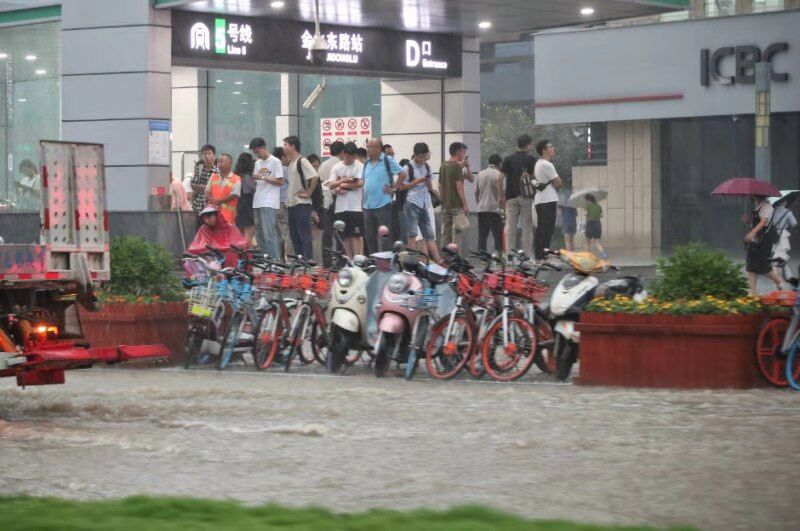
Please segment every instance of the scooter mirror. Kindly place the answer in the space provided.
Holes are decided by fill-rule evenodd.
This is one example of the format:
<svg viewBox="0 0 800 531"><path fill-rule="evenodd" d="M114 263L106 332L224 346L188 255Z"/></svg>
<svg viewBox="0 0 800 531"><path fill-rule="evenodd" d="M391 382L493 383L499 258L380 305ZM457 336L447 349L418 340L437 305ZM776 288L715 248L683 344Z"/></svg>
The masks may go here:
<svg viewBox="0 0 800 531"><path fill-rule="evenodd" d="M346 228L346 223L342 220L336 220L333 225L334 229L338 232L344 232Z"/></svg>
<svg viewBox="0 0 800 531"><path fill-rule="evenodd" d="M368 260L366 256L362 255L355 255L353 259L353 262L355 266L361 268L365 266L368 262Z"/></svg>
<svg viewBox="0 0 800 531"><path fill-rule="evenodd" d="M388 238L389 234L389 228L384 225L381 225L378 230L378 234L380 238Z"/></svg>
<svg viewBox="0 0 800 531"><path fill-rule="evenodd" d="M393 251L397 253L401 252L404 248L404 246L403 242L398 240L394 242L393 247Z"/></svg>
<svg viewBox="0 0 800 531"><path fill-rule="evenodd" d="M450 252L454 254L458 254L460 253L460 249L458 245L454 243L451 243L446 246L446 249Z"/></svg>

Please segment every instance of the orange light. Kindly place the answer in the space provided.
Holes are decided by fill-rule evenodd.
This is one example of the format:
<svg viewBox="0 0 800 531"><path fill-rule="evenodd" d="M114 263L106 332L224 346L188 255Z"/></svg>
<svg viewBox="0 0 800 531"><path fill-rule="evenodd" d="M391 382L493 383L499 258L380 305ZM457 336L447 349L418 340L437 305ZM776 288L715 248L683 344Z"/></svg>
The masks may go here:
<svg viewBox="0 0 800 531"><path fill-rule="evenodd" d="M38 325L35 330L37 334L46 334L48 329L49 328L45 325Z"/></svg>

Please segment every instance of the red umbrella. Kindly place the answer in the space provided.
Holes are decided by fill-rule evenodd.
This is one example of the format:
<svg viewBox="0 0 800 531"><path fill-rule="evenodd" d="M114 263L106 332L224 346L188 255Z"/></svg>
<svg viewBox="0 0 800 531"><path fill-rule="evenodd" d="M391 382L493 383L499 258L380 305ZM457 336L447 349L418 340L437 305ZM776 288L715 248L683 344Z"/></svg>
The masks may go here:
<svg viewBox="0 0 800 531"><path fill-rule="evenodd" d="M711 195L722 196L750 196L757 195L769 197L780 197L780 190L775 186L770 183L752 178L735 178L727 180L719 185L712 191Z"/></svg>

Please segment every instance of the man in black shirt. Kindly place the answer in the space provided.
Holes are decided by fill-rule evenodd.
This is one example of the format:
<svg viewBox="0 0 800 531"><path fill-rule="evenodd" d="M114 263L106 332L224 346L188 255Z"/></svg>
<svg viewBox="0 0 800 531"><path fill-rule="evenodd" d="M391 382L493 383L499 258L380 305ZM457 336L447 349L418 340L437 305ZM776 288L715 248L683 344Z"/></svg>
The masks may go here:
<svg viewBox="0 0 800 531"><path fill-rule="evenodd" d="M533 144L532 138L526 133L518 137L518 150L513 154L505 158L502 164L501 170L505 178L505 185L500 201L500 208L505 202L506 216L506 239L507 249L521 249L529 252L532 247L533 239L532 198L525 198L520 195L520 177L525 172L533 174L536 158L530 154ZM522 234L521 241L517 242L517 228L520 221L522 225Z"/></svg>

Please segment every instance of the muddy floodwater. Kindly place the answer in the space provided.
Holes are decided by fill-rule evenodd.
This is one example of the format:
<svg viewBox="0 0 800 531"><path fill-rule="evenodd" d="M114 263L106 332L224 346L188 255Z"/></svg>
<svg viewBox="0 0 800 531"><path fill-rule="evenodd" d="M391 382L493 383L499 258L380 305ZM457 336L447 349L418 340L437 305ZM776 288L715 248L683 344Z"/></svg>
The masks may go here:
<svg viewBox="0 0 800 531"><path fill-rule="evenodd" d="M251 504L269 501L292 505L317 505L344 512L374 507L411 508L477 503L536 518L566 518L585 522L665 525L690 524L706 529L797 529L800 509L800 394L772 390L701 392L627 390L559 385L526 377L527 383L513 384L387 379L378 381L366 374L336 378L308 372L286 375L231 371L162 369L71 371L64 386L18 389L9 378L0 382L0 492L93 499L145 493L238 499Z"/></svg>

